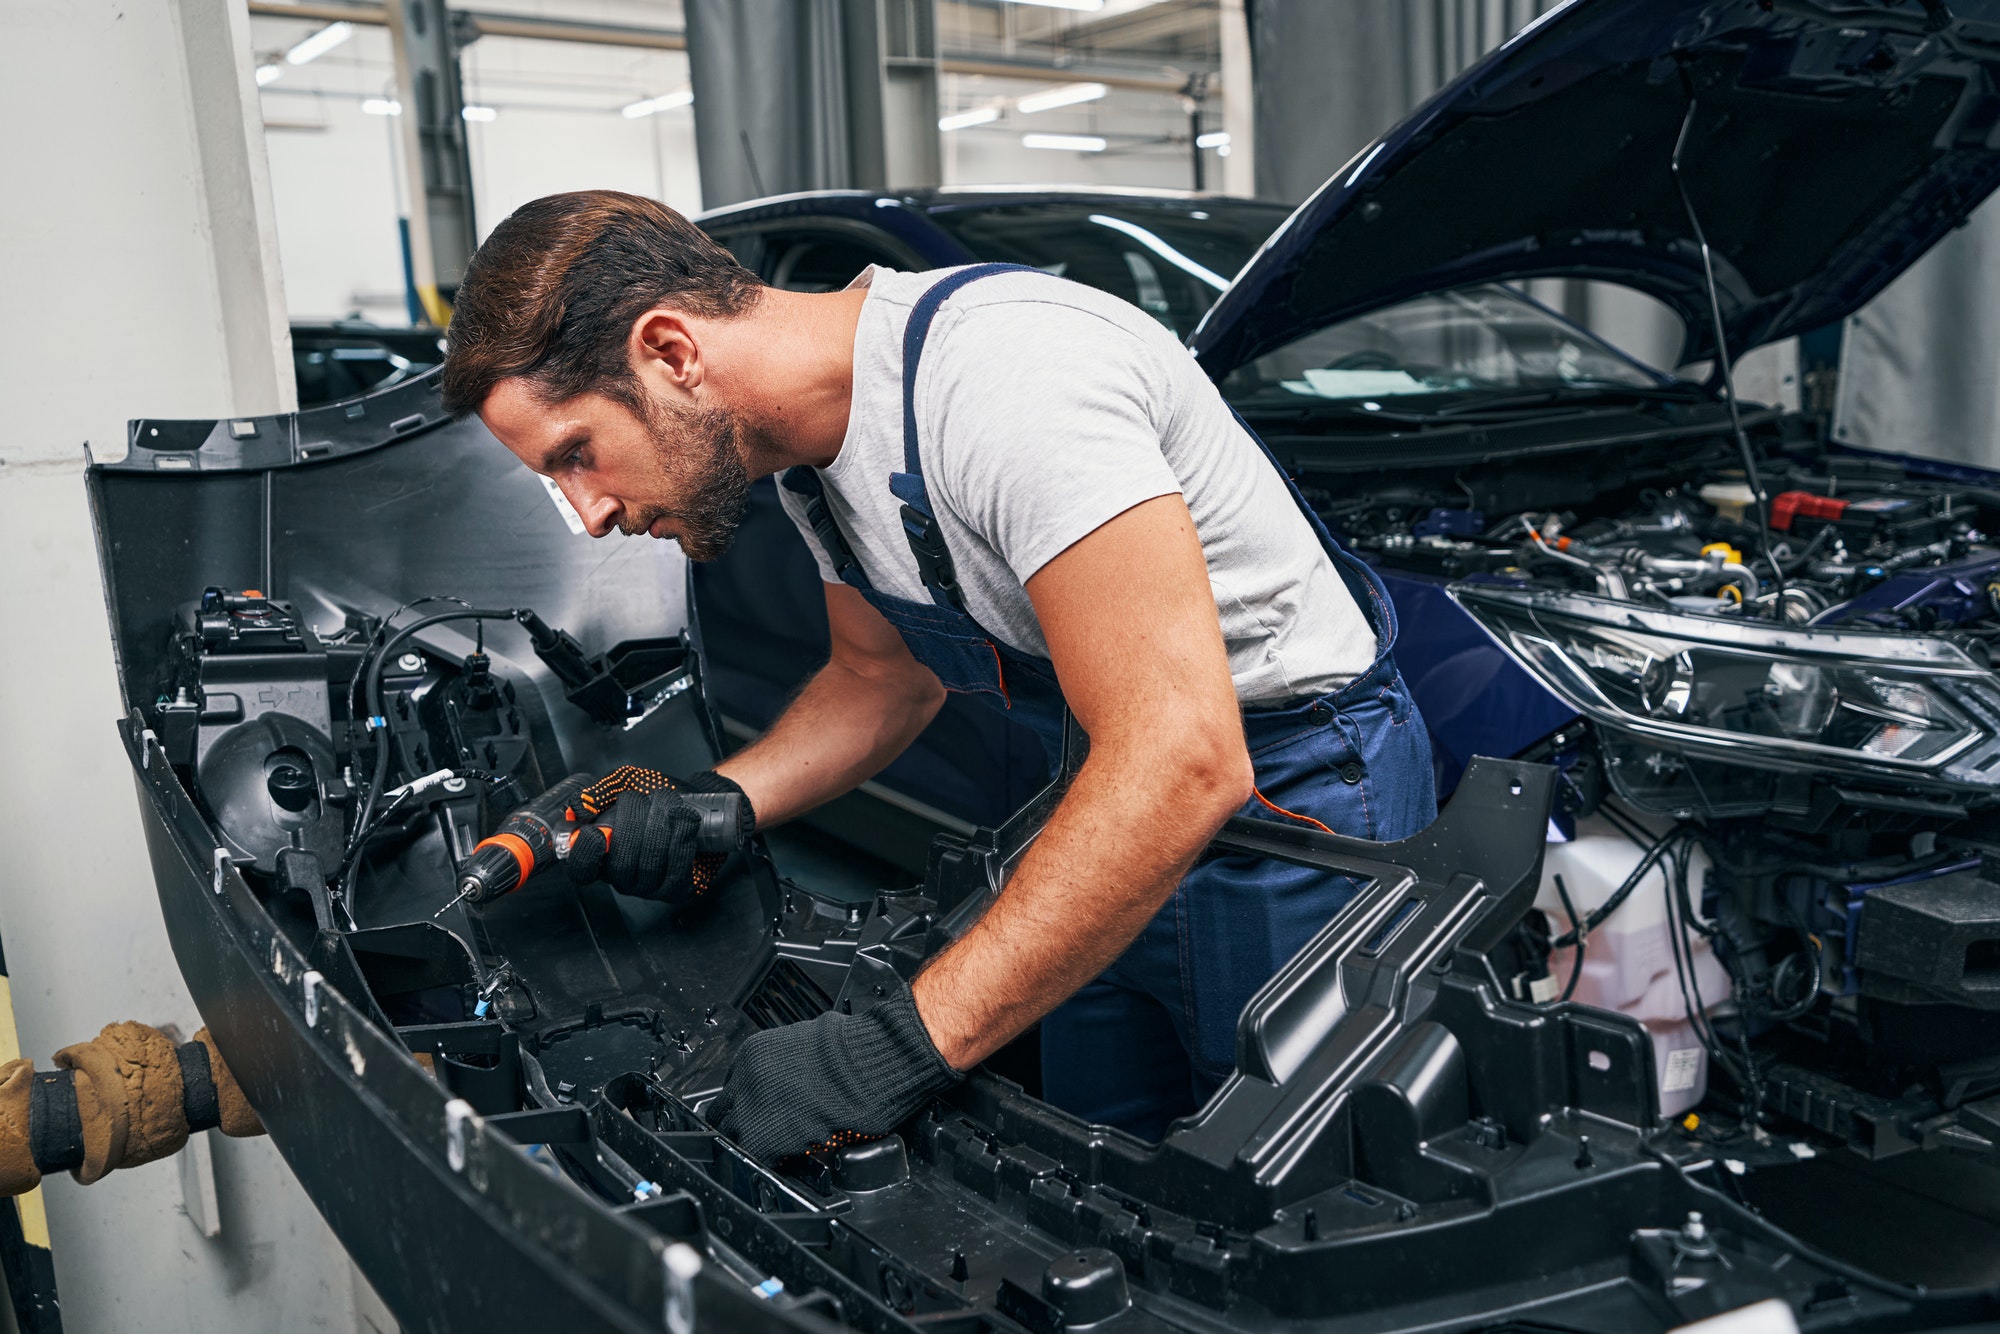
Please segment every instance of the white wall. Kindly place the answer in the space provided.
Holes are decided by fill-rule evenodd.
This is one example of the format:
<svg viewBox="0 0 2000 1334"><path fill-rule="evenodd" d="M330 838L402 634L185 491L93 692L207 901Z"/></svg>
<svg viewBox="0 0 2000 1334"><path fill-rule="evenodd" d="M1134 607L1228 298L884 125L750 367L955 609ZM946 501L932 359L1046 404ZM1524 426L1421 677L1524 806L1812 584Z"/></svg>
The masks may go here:
<svg viewBox="0 0 2000 1334"><path fill-rule="evenodd" d="M103 457L121 457L128 417L272 412L289 405L291 378L248 54L248 21L240 0L10 0L0 14L0 180L0 395L8 406L0 453L0 776L0 919L22 1049L46 1069L51 1053L117 1019L200 1026L165 938L128 764L113 728L121 710L82 475L85 441ZM160 1161L82 1188L61 1174L43 1185L65 1327L78 1331L210 1332L358 1329L359 1293L343 1252L266 1140L216 1142L222 1235L205 1240L184 1215L178 1162Z"/></svg>
<svg viewBox="0 0 2000 1334"><path fill-rule="evenodd" d="M486 36L464 52L462 68L466 100L495 107L495 121L469 124L477 221L481 237L520 204L551 193L590 188L618 189L655 198L687 214L701 211L691 109L681 107L629 120L620 113L622 106L689 86L685 53Z"/></svg>

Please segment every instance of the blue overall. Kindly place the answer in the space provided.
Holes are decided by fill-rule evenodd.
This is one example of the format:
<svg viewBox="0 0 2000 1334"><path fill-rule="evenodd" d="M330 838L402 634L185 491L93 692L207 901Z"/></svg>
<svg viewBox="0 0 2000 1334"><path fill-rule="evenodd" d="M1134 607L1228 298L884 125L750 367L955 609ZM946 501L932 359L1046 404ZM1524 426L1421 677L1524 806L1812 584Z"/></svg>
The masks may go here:
<svg viewBox="0 0 2000 1334"><path fill-rule="evenodd" d="M1253 993L1359 890L1357 881L1294 865L1238 855L1213 855L1199 861L1139 937L1111 967L1043 1020L1041 1036L1044 1098L1070 1113L1157 1141L1173 1118L1194 1112L1234 1067L1237 1017ZM1287 477L1288 490L1360 605L1378 641L1372 666L1334 693L1272 707L1245 707L1242 716L1258 792L1241 814L1316 822L1336 832L1376 840L1404 838L1431 823L1436 813L1429 735L1391 656L1397 621L1383 584L1366 565L1339 546ZM1006 264L981 264L955 270L930 288L914 306L905 331L903 371L904 470L888 478L931 604L912 602L874 590L828 510L819 475L807 466L788 470L783 485L802 497L816 539L840 577L879 611L948 690L971 694L1039 734L1052 757L1059 755L1066 706L1051 663L1012 648L967 614L924 484L915 399L918 365L939 306L962 285L994 273L1033 270Z"/></svg>

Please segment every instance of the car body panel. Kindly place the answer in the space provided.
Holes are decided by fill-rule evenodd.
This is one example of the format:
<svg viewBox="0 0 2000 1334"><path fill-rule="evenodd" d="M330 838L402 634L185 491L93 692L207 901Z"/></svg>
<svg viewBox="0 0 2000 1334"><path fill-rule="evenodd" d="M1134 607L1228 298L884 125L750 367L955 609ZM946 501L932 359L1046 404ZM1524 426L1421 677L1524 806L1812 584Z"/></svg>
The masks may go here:
<svg viewBox="0 0 2000 1334"><path fill-rule="evenodd" d="M1652 294L1678 311L1690 330L1683 361L1701 360L1713 351L1702 259L1669 169L1690 101L1698 103L1681 158L1688 192L1713 244L1721 320L1732 353L1838 321L1883 289L2000 184L1992 81L2000 56L1991 36L2000 5L1844 5L1797 0L1751 6L1708 0L1571 0L1516 34L1361 153L1298 210L1210 313L1192 344L1214 377L1311 330L1418 294L1485 282L1554 275L1614 282Z"/></svg>

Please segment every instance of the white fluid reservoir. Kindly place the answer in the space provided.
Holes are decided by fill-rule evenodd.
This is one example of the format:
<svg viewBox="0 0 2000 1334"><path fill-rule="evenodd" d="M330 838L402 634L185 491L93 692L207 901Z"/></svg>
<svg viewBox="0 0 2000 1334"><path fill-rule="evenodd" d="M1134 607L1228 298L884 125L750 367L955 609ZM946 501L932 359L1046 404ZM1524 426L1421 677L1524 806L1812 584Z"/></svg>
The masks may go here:
<svg viewBox="0 0 2000 1334"><path fill-rule="evenodd" d="M1706 1092L1709 1060L1690 1020L1675 962L1667 895L1672 891L1671 860L1664 858L1648 871L1626 900L1586 937L1582 970L1572 1000L1627 1015L1643 1024L1651 1036L1661 1115L1674 1117L1699 1102ZM1579 917L1602 907L1645 857L1642 848L1599 816L1579 820L1574 840L1548 844L1536 906L1547 915L1554 936L1569 932L1571 924L1553 882L1559 873ZM1729 977L1704 936L1688 929L1684 954L1692 957L1692 983L1705 1010L1712 1011L1730 998ZM1687 846L1689 902L1699 912L1701 889L1711 864L1697 844ZM1576 950L1566 947L1552 952L1549 965L1556 994L1570 981Z"/></svg>

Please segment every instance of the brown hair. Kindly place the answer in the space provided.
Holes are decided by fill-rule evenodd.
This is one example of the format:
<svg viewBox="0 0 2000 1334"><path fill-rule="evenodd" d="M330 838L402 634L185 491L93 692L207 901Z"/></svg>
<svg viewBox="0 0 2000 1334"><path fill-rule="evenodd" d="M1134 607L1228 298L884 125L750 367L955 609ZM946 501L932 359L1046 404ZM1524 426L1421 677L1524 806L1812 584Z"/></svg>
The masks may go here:
<svg viewBox="0 0 2000 1334"><path fill-rule="evenodd" d="M611 396L640 414L646 410L626 354L633 321L658 305L713 319L738 315L754 304L763 284L725 249L680 214L653 200L616 191L592 190L548 196L526 204L497 226L475 254L456 293L442 377L442 404L455 417L476 411L500 380L523 376L541 399L558 403L593 390Z"/></svg>

